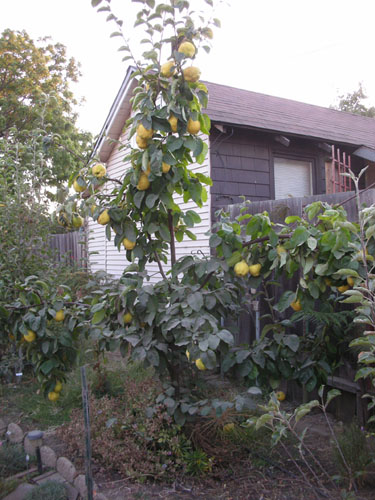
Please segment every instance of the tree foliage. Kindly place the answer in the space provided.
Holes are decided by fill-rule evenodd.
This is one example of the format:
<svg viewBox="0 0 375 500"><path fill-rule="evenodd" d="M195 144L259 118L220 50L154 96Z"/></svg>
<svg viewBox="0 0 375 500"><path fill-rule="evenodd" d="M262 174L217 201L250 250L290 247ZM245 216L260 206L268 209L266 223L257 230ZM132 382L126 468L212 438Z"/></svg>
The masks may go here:
<svg viewBox="0 0 375 500"><path fill-rule="evenodd" d="M70 88L71 83L77 81L80 75L79 66L73 58L67 59L66 48L60 43L52 44L47 37L34 42L25 31L14 31L7 29L2 34L0 40L0 139L11 144L24 142L24 138L38 129L44 130L43 145L45 155L44 176L43 180L45 184L60 185L82 161L82 157L87 151L91 138L90 134L80 131L76 125L77 116L75 109L77 102ZM29 158L19 157L25 166L29 165Z"/></svg>
<svg viewBox="0 0 375 500"><path fill-rule="evenodd" d="M363 102L363 100L368 99L362 84L360 81L357 91L350 92L345 95L340 95L338 105L332 106L334 110L335 109L342 111L369 117L375 117L375 107L373 106L367 107Z"/></svg>

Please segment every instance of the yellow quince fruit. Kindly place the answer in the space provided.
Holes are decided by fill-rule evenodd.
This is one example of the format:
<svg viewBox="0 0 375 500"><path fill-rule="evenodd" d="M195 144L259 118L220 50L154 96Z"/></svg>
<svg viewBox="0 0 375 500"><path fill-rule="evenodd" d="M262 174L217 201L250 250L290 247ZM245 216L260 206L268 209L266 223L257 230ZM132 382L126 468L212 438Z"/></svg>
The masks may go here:
<svg viewBox="0 0 375 500"><path fill-rule="evenodd" d="M249 272L253 277L257 277L260 275L261 267L262 267L261 264L257 263L249 266Z"/></svg>
<svg viewBox="0 0 375 500"><path fill-rule="evenodd" d="M161 70L160 72L163 77L167 77L168 78L173 76L176 72L175 66L175 62L173 61L168 61L161 66Z"/></svg>
<svg viewBox="0 0 375 500"><path fill-rule="evenodd" d="M86 185L84 186L80 186L82 185L78 184L77 180L74 180L73 185L74 190L78 193L80 193L86 190L87 186Z"/></svg>
<svg viewBox="0 0 375 500"><path fill-rule="evenodd" d="M203 362L199 357L195 362L197 368L202 371L206 370L206 368Z"/></svg>
<svg viewBox="0 0 375 500"><path fill-rule="evenodd" d="M302 306L298 298L295 302L294 300L290 305L290 306L293 310L297 312L301 310L302 308Z"/></svg>
<svg viewBox="0 0 375 500"><path fill-rule="evenodd" d="M148 140L143 138L138 135L136 137L136 142L139 148L142 149L146 149L148 144Z"/></svg>
<svg viewBox="0 0 375 500"><path fill-rule="evenodd" d="M30 343L34 341L36 339L36 335L34 331L30 330L27 330L27 335L25 335L23 336L26 341Z"/></svg>
<svg viewBox="0 0 375 500"><path fill-rule="evenodd" d="M197 120L192 120L190 117L187 124L187 131L191 134L195 135L196 134L200 131L200 122Z"/></svg>
<svg viewBox="0 0 375 500"><path fill-rule="evenodd" d="M125 238L123 240L123 244L126 250L132 250L136 246L136 242L130 241L129 239Z"/></svg>
<svg viewBox="0 0 375 500"><path fill-rule="evenodd" d="M164 162L162 162L162 172L164 173L168 173L171 167L172 166Z"/></svg>
<svg viewBox="0 0 375 500"><path fill-rule="evenodd" d="M124 314L123 318L124 324L130 324L131 322L133 317L131 313L129 312L128 312Z"/></svg>
<svg viewBox="0 0 375 500"><path fill-rule="evenodd" d="M142 172L139 179L137 186L137 189L141 191L147 190L149 187L150 186L150 182L146 173Z"/></svg>
<svg viewBox="0 0 375 500"><path fill-rule="evenodd" d="M237 276L242 276L242 277L246 276L249 272L249 267L245 260L243 260L239 262L234 266L234 271Z"/></svg>
<svg viewBox="0 0 375 500"><path fill-rule="evenodd" d="M168 121L170 124L172 132L175 133L178 131L178 121L177 117L172 114L169 118Z"/></svg>
<svg viewBox="0 0 375 500"><path fill-rule="evenodd" d="M153 129L147 129L140 123L137 127L137 136L143 139L147 140L152 138L154 132Z"/></svg>
<svg viewBox="0 0 375 500"><path fill-rule="evenodd" d="M95 164L92 168L92 173L95 177L99 179L103 178L106 174L106 167L102 164Z"/></svg>
<svg viewBox="0 0 375 500"><path fill-rule="evenodd" d="M55 402L59 399L60 395L59 392L52 391L48 393L48 398L51 402Z"/></svg>
<svg viewBox="0 0 375 500"><path fill-rule="evenodd" d="M181 43L178 49L178 52L182 53L187 57L191 58L195 56L196 50L194 44L189 41L185 41Z"/></svg>
<svg viewBox="0 0 375 500"><path fill-rule="evenodd" d="M341 293L342 293L348 290L349 289L349 285L344 285L337 287L337 290Z"/></svg>
<svg viewBox="0 0 375 500"><path fill-rule="evenodd" d="M199 68L192 66L183 70L183 74L185 81L189 82L194 83L198 81L201 75L201 72Z"/></svg>
<svg viewBox="0 0 375 500"><path fill-rule="evenodd" d="M63 310L59 310L58 312L57 310L55 317L55 321L60 322L64 321L65 315Z"/></svg>
<svg viewBox="0 0 375 500"><path fill-rule="evenodd" d="M61 382L59 381L57 381L55 385L54 390L53 392L57 393L61 392L63 387Z"/></svg>
<svg viewBox="0 0 375 500"><path fill-rule="evenodd" d="M282 391L277 391L276 393L276 397L278 401L284 401L286 397L285 393Z"/></svg>
<svg viewBox="0 0 375 500"><path fill-rule="evenodd" d="M107 209L105 209L99 216L97 220L98 223L102 225L105 225L109 223L110 219L110 217Z"/></svg>

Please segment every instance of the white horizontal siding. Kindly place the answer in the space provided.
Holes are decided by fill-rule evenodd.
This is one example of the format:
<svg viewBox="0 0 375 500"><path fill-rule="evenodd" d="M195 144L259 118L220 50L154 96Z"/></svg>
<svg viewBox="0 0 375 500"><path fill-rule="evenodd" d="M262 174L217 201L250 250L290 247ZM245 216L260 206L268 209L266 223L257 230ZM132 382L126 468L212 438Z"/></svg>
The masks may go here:
<svg viewBox="0 0 375 500"><path fill-rule="evenodd" d="M125 250L121 247L120 251L113 245L113 240L107 241L105 237L105 228L97 224L91 219L89 225L91 230L89 244L89 252L96 251L100 251L99 255L90 255L90 261L92 270L97 270L102 269L117 278L121 276L124 269L129 263L126 259ZM199 255L203 252L205 255L209 255L210 251L208 237L205 233L210 229L210 191L208 186L208 202L202 207L197 207L193 201L183 202L182 196L176 196L175 201L180 206L182 211L193 210L201 216L201 222L190 229L197 237L196 242L186 237L182 243L176 242L176 257L179 258L188 254ZM120 144L117 144L112 153L107 163L107 175L111 178L122 179L127 166L122 162L127 151L119 149ZM191 168L195 173L200 173L209 176L210 172L209 152L206 161L203 165L194 164ZM157 263L153 262L148 265L147 269L151 277L151 282L157 282L161 277ZM166 273L170 267L169 262L168 265L162 264ZM123 135L120 140L125 143L126 139ZM113 187L108 184L109 191Z"/></svg>

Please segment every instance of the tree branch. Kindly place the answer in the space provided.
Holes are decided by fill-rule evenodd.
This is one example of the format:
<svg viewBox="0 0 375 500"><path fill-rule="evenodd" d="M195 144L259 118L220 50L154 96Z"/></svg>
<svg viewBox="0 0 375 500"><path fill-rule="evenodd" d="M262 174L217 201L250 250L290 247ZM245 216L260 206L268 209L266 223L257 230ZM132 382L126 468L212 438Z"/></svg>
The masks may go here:
<svg viewBox="0 0 375 500"><path fill-rule="evenodd" d="M168 209L168 222L169 230L171 238L170 246L171 256L171 266L173 267L176 263L176 258L175 239L173 221L173 217L171 209Z"/></svg>

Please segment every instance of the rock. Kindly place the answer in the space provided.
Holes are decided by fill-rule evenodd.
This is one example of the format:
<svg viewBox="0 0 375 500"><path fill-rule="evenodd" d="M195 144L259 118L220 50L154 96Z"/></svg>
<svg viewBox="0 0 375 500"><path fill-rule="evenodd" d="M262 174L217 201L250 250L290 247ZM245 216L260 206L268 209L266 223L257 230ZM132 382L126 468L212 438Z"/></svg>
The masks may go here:
<svg viewBox="0 0 375 500"><path fill-rule="evenodd" d="M14 423L10 423L7 428L7 432L6 433L8 440L12 443L22 443L24 435L23 431L22 430L18 425Z"/></svg>
<svg viewBox="0 0 375 500"><path fill-rule="evenodd" d="M56 454L53 449L47 446L42 446L40 449L42 463L46 466L51 468L55 468L56 466L57 458Z"/></svg>
<svg viewBox="0 0 375 500"><path fill-rule="evenodd" d="M80 494L83 498L86 498L87 494L87 489L85 479L85 475L81 474L77 476L74 481L74 485L78 490Z"/></svg>
<svg viewBox="0 0 375 500"><path fill-rule="evenodd" d="M104 494L100 493L97 493L95 496L95 500L107 500L107 498Z"/></svg>
<svg viewBox="0 0 375 500"><path fill-rule="evenodd" d="M60 475L70 482L73 483L74 479L75 478L77 474L75 466L68 459L64 457L59 457L57 460L56 464L56 468Z"/></svg>
<svg viewBox="0 0 375 500"><path fill-rule="evenodd" d="M84 474L81 474L76 477L74 481L74 485L78 490L80 494L83 498L86 498L87 494L86 479ZM93 486L93 490L96 491L98 488L96 484L94 482ZM96 495L95 493L95 500L100 500L97 493ZM102 500L106 500L105 498Z"/></svg>
<svg viewBox="0 0 375 500"><path fill-rule="evenodd" d="M23 500L27 494L37 486L26 483L24 483L20 485L15 490L5 497L4 496L3 500Z"/></svg>

